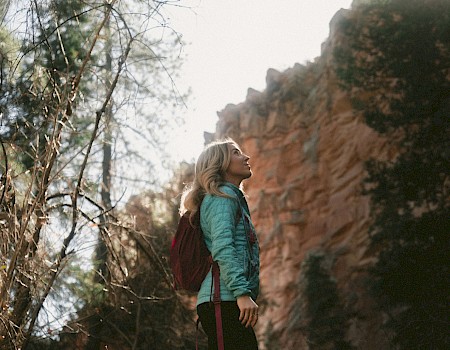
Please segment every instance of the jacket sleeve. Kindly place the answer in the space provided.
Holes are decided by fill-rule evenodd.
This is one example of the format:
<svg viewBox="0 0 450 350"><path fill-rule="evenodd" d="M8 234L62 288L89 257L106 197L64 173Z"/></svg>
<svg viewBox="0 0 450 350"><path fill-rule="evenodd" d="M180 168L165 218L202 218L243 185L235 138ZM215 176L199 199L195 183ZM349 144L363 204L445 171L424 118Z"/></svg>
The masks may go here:
<svg viewBox="0 0 450 350"><path fill-rule="evenodd" d="M233 192L229 193L226 189L223 191L234 198L229 198L214 196L210 197L210 200L205 211L205 216L206 222L211 233L211 253L214 260L218 262L222 279L235 298L244 295L250 295L251 291L249 288L247 279L245 277L243 268L239 261L235 247L234 240L236 228L236 221L237 211L239 210L238 203Z"/></svg>

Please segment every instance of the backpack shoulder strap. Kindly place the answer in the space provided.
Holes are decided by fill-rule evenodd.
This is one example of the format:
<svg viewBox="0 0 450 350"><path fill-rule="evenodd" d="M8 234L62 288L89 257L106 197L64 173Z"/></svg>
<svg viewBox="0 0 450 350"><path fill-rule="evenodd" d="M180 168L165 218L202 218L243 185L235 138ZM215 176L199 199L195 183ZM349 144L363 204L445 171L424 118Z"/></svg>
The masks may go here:
<svg viewBox="0 0 450 350"><path fill-rule="evenodd" d="M216 324L216 330L218 350L224 350L223 328L222 325L221 307L220 290L220 272L219 268L218 263L214 261L212 267L212 271L214 282L214 293L213 300L215 312Z"/></svg>

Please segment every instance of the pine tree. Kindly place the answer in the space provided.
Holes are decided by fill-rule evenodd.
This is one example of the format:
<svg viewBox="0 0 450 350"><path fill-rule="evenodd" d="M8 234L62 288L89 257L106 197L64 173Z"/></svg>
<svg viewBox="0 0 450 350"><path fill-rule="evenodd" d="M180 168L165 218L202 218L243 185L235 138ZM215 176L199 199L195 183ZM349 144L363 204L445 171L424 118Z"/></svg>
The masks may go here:
<svg viewBox="0 0 450 350"><path fill-rule="evenodd" d="M1 193L8 191L8 196L2 194L0 205L7 211L0 224L0 347L27 347L35 334L40 337L47 332L54 334L56 330L41 323L49 302L61 300L57 294L69 290L63 269L76 272L77 254L83 254L87 242L96 241L99 234L109 254L100 258L113 263L117 258L110 235L129 228L118 220L115 208L124 190L113 187L125 181L131 187L133 179L140 178L147 185L156 174L148 173L148 182L139 172L128 176L113 171L117 169L129 169L138 156L143 160L150 147L141 148L140 153L126 154L131 135L125 131L134 127L126 114L145 99L147 110L159 112L162 103L171 104L172 83L170 74L178 65L178 49L179 41L161 35L162 8L166 2L126 2L114 1L103 2L50 0L46 1L32 1L29 9L18 8L20 2L14 3L5 19L9 29L16 18L25 22L9 35L21 40L21 52L7 65L2 65L2 75L9 78L1 80L0 105L2 114L1 137L2 144ZM163 117L157 123L151 119L153 113L147 113L143 128L136 129L153 146L158 146L158 140L149 132L164 126ZM68 318L66 304L53 303L58 307L50 311L61 319ZM160 83L152 90L142 82L154 79ZM99 278L103 284L102 292L109 288L108 278ZM83 306L93 297L78 301L77 309ZM98 151L106 144L109 151L102 154ZM102 162L105 158L103 181L98 181L102 176ZM106 24L110 24L110 38L107 38ZM97 278L91 285L100 285ZM146 59L145 71L139 71L143 66ZM137 96L135 101L130 99L131 95ZM167 55L163 65L163 52ZM164 76L170 82L164 84Z"/></svg>
<svg viewBox="0 0 450 350"><path fill-rule="evenodd" d="M450 2L441 0L423 1L392 0L365 2L356 8L356 15L342 22L341 27L345 32L348 48L338 48L335 55L340 65L337 71L342 83L352 94L356 107L363 111L367 124L380 133L391 139L392 145L398 149L398 156L390 162L372 160L367 163L367 194L371 196L373 224L370 230L372 245L377 254L378 261L371 270L371 289L380 308L388 317L387 327L394 332L393 342L401 349L442 349L450 347L448 303L450 248L448 236L450 229L449 183L450 165L450 122L450 80L448 74L450 58Z"/></svg>
<svg viewBox="0 0 450 350"><path fill-rule="evenodd" d="M305 300L305 317L307 321L304 329L310 349L326 349L349 350L353 348L345 339L347 325L347 321L345 312L340 302L337 290L336 282L330 275L328 270L325 266L326 260L326 254L319 252L310 252L302 264L302 275L304 286L304 290L302 294Z"/></svg>

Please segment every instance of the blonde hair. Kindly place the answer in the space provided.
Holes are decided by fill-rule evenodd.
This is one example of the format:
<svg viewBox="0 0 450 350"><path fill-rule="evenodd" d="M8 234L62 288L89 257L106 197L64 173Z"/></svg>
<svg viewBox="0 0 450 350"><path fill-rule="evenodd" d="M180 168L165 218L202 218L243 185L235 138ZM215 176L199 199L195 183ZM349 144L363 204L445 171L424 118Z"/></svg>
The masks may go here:
<svg viewBox="0 0 450 350"><path fill-rule="evenodd" d="M191 220L198 210L205 194L210 194L225 197L229 197L228 195L220 191L218 187L225 183L224 177L230 163L231 153L228 147L229 144L239 148L236 142L230 138L213 142L207 145L198 158L195 167L195 173L193 182L186 186L181 199L180 214L183 215L189 211Z"/></svg>

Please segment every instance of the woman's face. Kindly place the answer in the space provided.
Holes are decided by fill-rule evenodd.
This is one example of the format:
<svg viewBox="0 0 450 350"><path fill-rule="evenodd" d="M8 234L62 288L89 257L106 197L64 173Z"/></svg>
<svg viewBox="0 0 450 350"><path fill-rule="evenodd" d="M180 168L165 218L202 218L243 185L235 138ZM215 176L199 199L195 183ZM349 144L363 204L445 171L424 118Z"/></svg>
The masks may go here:
<svg viewBox="0 0 450 350"><path fill-rule="evenodd" d="M239 187L240 183L245 179L251 177L252 173L251 168L248 162L250 157L244 154L236 145L232 144L228 144L227 146L230 153L230 163L225 173L225 180Z"/></svg>

